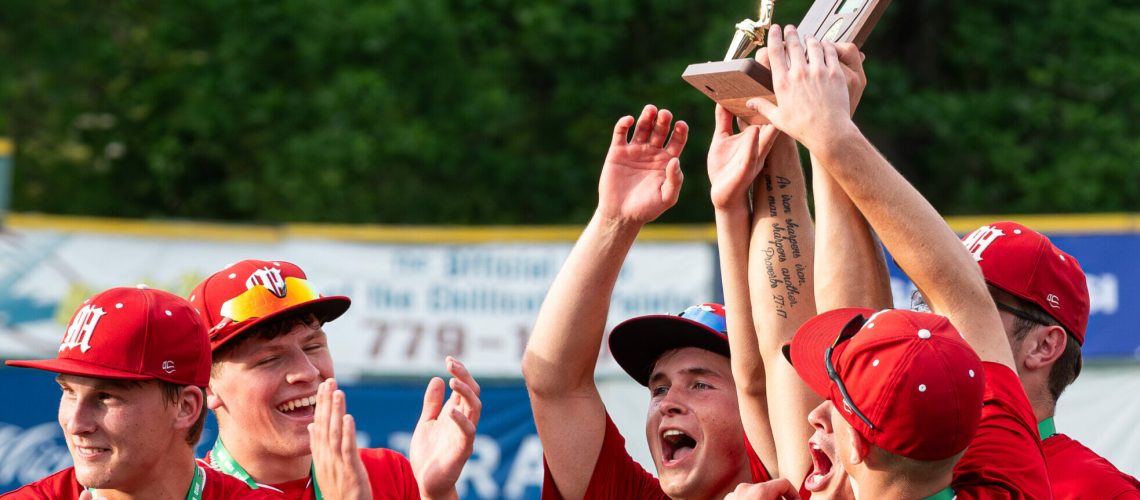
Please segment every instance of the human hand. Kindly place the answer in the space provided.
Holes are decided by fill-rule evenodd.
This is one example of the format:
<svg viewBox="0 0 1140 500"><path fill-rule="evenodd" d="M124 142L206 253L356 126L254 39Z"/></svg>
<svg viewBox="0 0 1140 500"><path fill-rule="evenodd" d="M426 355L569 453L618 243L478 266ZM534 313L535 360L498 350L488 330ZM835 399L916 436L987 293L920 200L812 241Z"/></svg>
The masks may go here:
<svg viewBox="0 0 1140 500"><path fill-rule="evenodd" d="M769 31L768 54L773 75L773 85L778 105L759 97L749 100L748 106L759 113L778 128L813 150L840 134L853 124L850 119L850 101L845 74L834 44L822 43L812 37L802 43L793 25L782 30L775 26Z"/></svg>
<svg viewBox="0 0 1140 500"><path fill-rule="evenodd" d="M737 486L735 490L727 495L724 500L776 500L781 499L794 500L800 498L798 492L795 488L787 479L782 478L778 478L763 483L751 484L743 483Z"/></svg>
<svg viewBox="0 0 1140 500"><path fill-rule="evenodd" d="M356 431L353 416L346 414L346 404L344 392L338 389L335 379L330 378L319 384L313 423L308 425L314 470L316 474L316 483L325 498L368 500L373 498L367 472L360 457L356 442Z"/></svg>
<svg viewBox="0 0 1140 500"><path fill-rule="evenodd" d="M456 498L455 485L463 468L472 452L476 429L481 413L480 387L462 363L449 356L446 361L448 371L453 377L448 381L453 392L444 404L444 384L441 378L433 377L425 391L423 409L411 440L409 458L423 498ZM439 418L442 413L447 418Z"/></svg>
<svg viewBox="0 0 1140 500"><path fill-rule="evenodd" d="M707 166L711 185L711 196L714 207L722 210L737 207L747 209L747 190L763 166L766 157L779 133L772 125L747 126L739 133L733 134L733 115L721 105L716 104L715 130L709 149Z"/></svg>
<svg viewBox="0 0 1140 500"><path fill-rule="evenodd" d="M853 116L868 82L863 65L865 56L854 43L844 42L835 45L839 62L841 63L847 83L852 115Z"/></svg>
<svg viewBox="0 0 1140 500"><path fill-rule="evenodd" d="M617 122L600 178L598 215L608 220L638 224L645 224L655 219L677 202L683 178L680 168L679 157L687 141L688 127L684 121L678 121L672 126L672 114L667 110L658 110L654 105L647 105L636 122L632 139L627 140L629 129L635 125L632 116L624 116ZM672 127L672 138L668 137Z"/></svg>

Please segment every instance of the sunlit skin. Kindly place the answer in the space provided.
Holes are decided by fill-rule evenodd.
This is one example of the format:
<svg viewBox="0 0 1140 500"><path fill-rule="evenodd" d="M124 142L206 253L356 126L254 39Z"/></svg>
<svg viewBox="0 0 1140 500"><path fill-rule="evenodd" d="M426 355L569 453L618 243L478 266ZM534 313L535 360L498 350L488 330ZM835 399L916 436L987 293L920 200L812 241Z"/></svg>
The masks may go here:
<svg viewBox="0 0 1140 500"><path fill-rule="evenodd" d="M663 491L672 498L721 498L742 482L752 482L744 442L744 432L739 416L736 392L728 359L721 355L699 348L688 347L664 353L657 361L649 380L650 402L646 425L646 437ZM681 442L695 444L690 451L689 446L672 442L664 436L667 431L679 431L688 437Z"/></svg>
<svg viewBox="0 0 1140 500"><path fill-rule="evenodd" d="M196 419L202 403L201 396L197 396L195 408L188 408L165 400L158 381L130 382L61 374L57 378L61 391L58 419L74 463L77 480L86 487L100 489L102 496L112 495L116 491L162 497L170 493L164 484L156 484L154 478L171 476L171 470L178 470L186 479L181 492L183 498L193 471L193 457L186 440L186 432Z"/></svg>
<svg viewBox="0 0 1140 500"><path fill-rule="evenodd" d="M849 434L851 426L834 410L834 406L829 400L825 400L808 414L808 419L815 431L809 440L809 445L812 449L814 470L809 473L805 486L811 493L813 499L855 499L850 477L842 465L848 454L840 450L837 441L843 441L837 430L841 427Z"/></svg>
<svg viewBox="0 0 1140 500"><path fill-rule="evenodd" d="M307 425L313 421L313 406L305 406L289 411L281 411L281 405L300 399L316 396L319 383L334 376L326 334L322 329L298 323L289 331L269 340L250 338L237 347L215 366L211 377L208 404L217 416L220 437L230 453L257 481L272 484L298 479L309 474L311 455Z"/></svg>

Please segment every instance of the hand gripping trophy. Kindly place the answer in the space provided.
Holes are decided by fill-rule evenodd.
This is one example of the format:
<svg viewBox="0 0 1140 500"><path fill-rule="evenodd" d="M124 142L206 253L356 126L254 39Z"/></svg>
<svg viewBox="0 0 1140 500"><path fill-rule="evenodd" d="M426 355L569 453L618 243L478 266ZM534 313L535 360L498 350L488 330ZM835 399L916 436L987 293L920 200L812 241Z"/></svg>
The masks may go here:
<svg viewBox="0 0 1140 500"><path fill-rule="evenodd" d="M757 20L745 19L736 25L736 31L724 60L690 65L681 77L746 123L762 119L744 104L754 96L774 99L770 71L749 56L766 43L767 33L772 23L776 0L761 0ZM852 42L859 46L863 44L889 4L891 0L816 0L798 26L799 33L834 42Z"/></svg>

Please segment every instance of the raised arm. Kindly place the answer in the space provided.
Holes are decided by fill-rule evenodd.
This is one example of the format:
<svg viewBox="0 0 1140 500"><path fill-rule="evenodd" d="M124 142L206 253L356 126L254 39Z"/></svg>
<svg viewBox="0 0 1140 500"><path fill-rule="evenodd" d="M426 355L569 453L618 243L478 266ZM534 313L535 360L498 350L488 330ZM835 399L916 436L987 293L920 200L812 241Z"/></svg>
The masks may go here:
<svg viewBox="0 0 1140 500"><path fill-rule="evenodd" d="M760 170L778 132L770 125L745 127L740 133L733 134L733 115L718 104L716 108L716 126L709 150L708 169L711 185L711 197L715 212L717 239L731 357L731 366L735 382L742 424L750 444L770 473L776 474L776 453L768 414L764 370L757 343L751 310L747 272L751 218L748 190Z"/></svg>
<svg viewBox="0 0 1140 500"><path fill-rule="evenodd" d="M751 299L759 349L764 363L767 387L769 414L777 452L779 476L798 484L809 471L811 464L807 441L812 432L806 416L820 402L782 355L782 348L805 321L815 315L813 284L814 231L808 208L806 185L795 140L782 133L768 156L768 161L754 188L754 220L751 235L748 276L752 291Z"/></svg>
<svg viewBox="0 0 1140 500"><path fill-rule="evenodd" d="M866 220L832 176L820 163L816 155L811 155L813 194L815 213L816 251L814 264L816 305L819 313L845 307L862 307L879 310L892 307L892 298L889 277L881 246L871 230ZM862 63L863 56L854 44L844 43L836 46L839 62L843 64L853 115L867 83Z"/></svg>
<svg viewBox="0 0 1140 500"><path fill-rule="evenodd" d="M594 380L594 370L603 337L610 300L621 267L640 229L676 203L682 181L679 158L687 139L688 126L680 120L673 126L671 112L647 105L634 126L634 119L628 115L618 121L599 181L599 202L597 210L567 258L545 298L523 357L523 372L530 396L537 429L547 460L548 468L563 498L574 499L582 497L600 451L605 429L605 410ZM631 126L634 130L632 139L626 140Z"/></svg>
<svg viewBox="0 0 1140 500"><path fill-rule="evenodd" d="M888 163L860 132L849 116L850 101L846 89L845 77L834 46L809 38L803 45L793 27L788 27L785 34L773 27L769 36L774 85L779 105L758 99L750 101L751 106L779 128L807 146L848 195L883 241L895 259L924 293L934 309L948 317L984 361L997 362L1013 368L1012 354L1001 323L977 265L933 207ZM787 35L786 51L783 35Z"/></svg>

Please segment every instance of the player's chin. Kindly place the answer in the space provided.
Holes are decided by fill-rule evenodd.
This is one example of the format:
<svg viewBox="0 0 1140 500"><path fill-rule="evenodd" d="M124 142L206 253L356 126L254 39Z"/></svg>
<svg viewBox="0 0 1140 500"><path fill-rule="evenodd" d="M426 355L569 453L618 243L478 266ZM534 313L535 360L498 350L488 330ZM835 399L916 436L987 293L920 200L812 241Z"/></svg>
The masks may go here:
<svg viewBox="0 0 1140 500"><path fill-rule="evenodd" d="M109 467L101 465L93 465L80 463L76 463L74 467L76 479L78 482L88 488L103 489L112 489L116 487L116 481Z"/></svg>
<svg viewBox="0 0 1140 500"><path fill-rule="evenodd" d="M692 469L682 470L674 470L661 471L659 478L659 483L664 493L671 498L705 498L710 495L702 492L704 487L701 475Z"/></svg>

